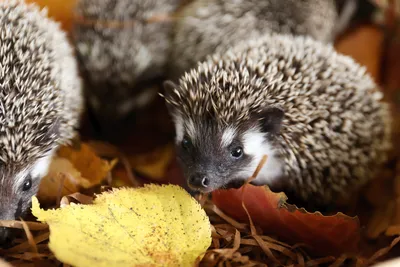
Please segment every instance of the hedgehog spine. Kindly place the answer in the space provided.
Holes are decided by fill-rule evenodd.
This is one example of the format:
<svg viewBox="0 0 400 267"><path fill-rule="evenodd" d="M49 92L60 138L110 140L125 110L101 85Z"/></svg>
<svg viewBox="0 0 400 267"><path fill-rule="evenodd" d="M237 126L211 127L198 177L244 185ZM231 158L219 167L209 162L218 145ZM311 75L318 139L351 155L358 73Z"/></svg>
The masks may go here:
<svg viewBox="0 0 400 267"><path fill-rule="evenodd" d="M59 24L47 17L47 10L40 10L36 4L28 4L21 0L7 0L0 2L0 132L0 159L2 163L0 169L0 219L12 220L21 217L30 205L31 197L37 193L41 179L47 172L52 155L60 144L69 144L71 139L77 135L77 131L83 106L81 83L72 49L65 34L61 29ZM0 241L8 234L6 230L0 228Z"/></svg>
<svg viewBox="0 0 400 267"><path fill-rule="evenodd" d="M331 203L338 196L345 196L371 179L384 160L390 147L391 120L388 105L382 101L382 94L364 67L359 65L351 58L337 53L332 46L314 40L310 37L272 34L242 42L225 53L215 53L180 78L178 86L170 82L166 83L165 99L176 126L177 152L189 184L194 189L207 192L220 188L235 187L251 176L263 155L271 150L267 164L253 184L267 184L271 187L293 193L303 200L317 202L323 205Z"/></svg>

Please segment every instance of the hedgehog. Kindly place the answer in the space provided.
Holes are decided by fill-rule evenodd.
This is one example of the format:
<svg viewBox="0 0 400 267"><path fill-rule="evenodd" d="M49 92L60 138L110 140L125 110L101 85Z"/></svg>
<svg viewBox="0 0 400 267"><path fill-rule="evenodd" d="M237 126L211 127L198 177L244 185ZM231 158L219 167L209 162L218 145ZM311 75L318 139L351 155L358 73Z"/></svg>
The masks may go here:
<svg viewBox="0 0 400 267"><path fill-rule="evenodd" d="M364 66L357 64L352 58L336 52L332 45L323 43L308 36L270 33L260 37L243 41L224 52L212 54L181 77L178 82L165 81L163 96L175 126L177 158L190 189L196 192L208 193L218 189L237 188L250 178L263 157L267 155L267 160L257 177L251 183L256 186L267 185L274 191L284 192L294 196L303 203L313 203L319 207L335 207L335 199L347 200L349 195L372 178L386 159L392 144L390 139L391 129L390 109L383 99L383 95Z"/></svg>
<svg viewBox="0 0 400 267"><path fill-rule="evenodd" d="M180 10L174 30L170 55L168 77L175 81L187 70L195 66L197 62L201 61L214 52L225 51L233 45L242 40L251 39L269 32L286 33L310 36L317 40L329 43L333 41L335 36L345 29L354 11L350 4L342 3L344 0L266 0L262 1L256 0L196 0ZM339 9L343 11L343 16L339 16Z"/></svg>
<svg viewBox="0 0 400 267"><path fill-rule="evenodd" d="M110 127L136 110L145 107L157 97L158 87L153 85L153 80L162 82L171 41L171 34L173 23L172 14L184 0L140 0L136 1L124 0L81 0L77 2L72 34L73 40L88 86L86 91L88 103L100 125L104 127Z"/></svg>
<svg viewBox="0 0 400 267"><path fill-rule="evenodd" d="M53 154L60 145L69 145L77 135L83 107L82 87L78 72L78 68L72 47L59 24L48 17L46 8L42 10L35 4L29 4L21 0L6 0L0 2L0 163L0 220L13 220L23 216L30 205L32 196L37 193L41 179L46 175ZM0 228L0 241L4 242L9 232L4 228Z"/></svg>

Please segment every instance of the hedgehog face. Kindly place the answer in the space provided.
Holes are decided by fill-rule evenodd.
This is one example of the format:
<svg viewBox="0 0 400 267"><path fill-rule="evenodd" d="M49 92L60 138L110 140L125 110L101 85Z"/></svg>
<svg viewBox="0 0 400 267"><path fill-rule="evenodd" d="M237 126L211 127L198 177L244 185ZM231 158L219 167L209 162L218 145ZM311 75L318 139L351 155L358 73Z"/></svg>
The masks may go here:
<svg viewBox="0 0 400 267"><path fill-rule="evenodd" d="M222 188L239 188L253 174L264 155L268 155L268 160L257 177L252 183L258 185L264 184L275 185L282 175L282 163L276 155L276 150L272 142L273 136L279 129L283 114L280 110L276 110L272 117L270 112L267 120L260 120L260 115L253 116L249 121L240 125L240 127L226 126L219 125L216 121L211 118L199 118L195 119L187 118L183 119L179 115L175 115L174 118L176 129L176 142L178 159L186 177L188 185L191 189L206 193Z"/></svg>
<svg viewBox="0 0 400 267"><path fill-rule="evenodd" d="M181 132L177 133L177 139L176 139L178 159L181 165L190 188L204 192L208 192L221 187L232 186L236 187L241 185L240 180L236 180L233 174L238 172L249 164L253 158L249 155L244 153L243 142L240 138L236 138L234 129L227 128L225 131L221 131L218 126L210 121L205 123L207 127L196 127L193 122L187 120L185 129Z"/></svg>
<svg viewBox="0 0 400 267"><path fill-rule="evenodd" d="M37 160L33 164L23 165L24 169L17 168L12 164L8 164L4 166L3 170L0 170L0 220L18 220L27 211L31 204L31 198L38 192L40 181L47 173L51 159L51 155L48 155ZM6 228L0 228L0 244L5 243L11 232Z"/></svg>

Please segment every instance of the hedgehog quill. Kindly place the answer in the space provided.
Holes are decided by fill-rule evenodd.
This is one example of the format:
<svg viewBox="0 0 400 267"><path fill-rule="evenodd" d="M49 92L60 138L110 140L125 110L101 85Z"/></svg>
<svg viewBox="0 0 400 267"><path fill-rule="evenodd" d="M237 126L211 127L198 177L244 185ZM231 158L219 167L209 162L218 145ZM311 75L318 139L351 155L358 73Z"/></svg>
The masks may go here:
<svg viewBox="0 0 400 267"><path fill-rule="evenodd" d="M89 85L86 93L89 104L104 130L112 129L114 124L122 120L136 110L146 107L157 95L156 87L152 86L152 81L164 76L165 68L171 41L172 21L163 18L155 22L149 21L155 17L167 17L176 9L183 0L98 0L78 0L75 13L77 18L74 22L73 39L80 61L80 65L85 74L85 79Z"/></svg>
<svg viewBox="0 0 400 267"><path fill-rule="evenodd" d="M0 153L0 220L14 220L22 216L30 206L32 196L36 194L42 177L46 175L53 153L60 144L68 144L76 135L80 120L80 115L83 109L83 102L81 90L81 81L78 75L78 71L72 48L59 24L48 18L46 10L40 10L36 4L28 4L21 0L6 0L0 2ZM0 228L0 242L4 242L10 232L5 228Z"/></svg>
<svg viewBox="0 0 400 267"><path fill-rule="evenodd" d="M264 154L268 155L268 160L252 184L270 186L272 190L289 192L302 200L324 206L332 204L336 197L346 197L374 176L380 165L384 162L391 147L391 119L388 105L382 101L382 94L364 67L359 65L351 58L337 53L331 45L321 43L310 37L274 34L242 42L224 53L215 53L186 73L177 84L170 81L165 82L164 99L175 124L177 153L189 187L195 191L208 192L223 188L240 187L253 173Z"/></svg>
<svg viewBox="0 0 400 267"><path fill-rule="evenodd" d="M255 38L269 32L309 36L323 42L332 42L336 36L342 29L337 29L338 21L342 22L339 28L344 28L348 23L348 14L339 14L337 1L331 0L306 0L302 1L294 0L227 0L223 1L215 0L196 0L183 8L177 15L178 19L174 28L171 49L171 57L169 71L170 78L175 80L180 77L183 73L196 65L198 61L203 61L207 55L217 52L223 52L240 41Z"/></svg>

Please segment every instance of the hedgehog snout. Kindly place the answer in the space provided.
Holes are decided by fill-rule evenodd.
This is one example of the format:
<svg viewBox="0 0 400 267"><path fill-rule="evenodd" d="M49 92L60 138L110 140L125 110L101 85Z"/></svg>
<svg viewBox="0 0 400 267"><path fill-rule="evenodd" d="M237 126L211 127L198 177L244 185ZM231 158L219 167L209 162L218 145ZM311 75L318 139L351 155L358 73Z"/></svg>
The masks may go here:
<svg viewBox="0 0 400 267"><path fill-rule="evenodd" d="M210 185L210 179L207 174L199 172L197 172L189 176L188 181L188 183L189 187L193 189L202 191L203 190L207 190L207 189Z"/></svg>
<svg viewBox="0 0 400 267"><path fill-rule="evenodd" d="M13 233L11 228L1 227L0 228L0 247L4 247L10 244L12 240L12 235ZM14 212L12 207L3 206L5 207L0 207L0 220L14 220L15 218Z"/></svg>

